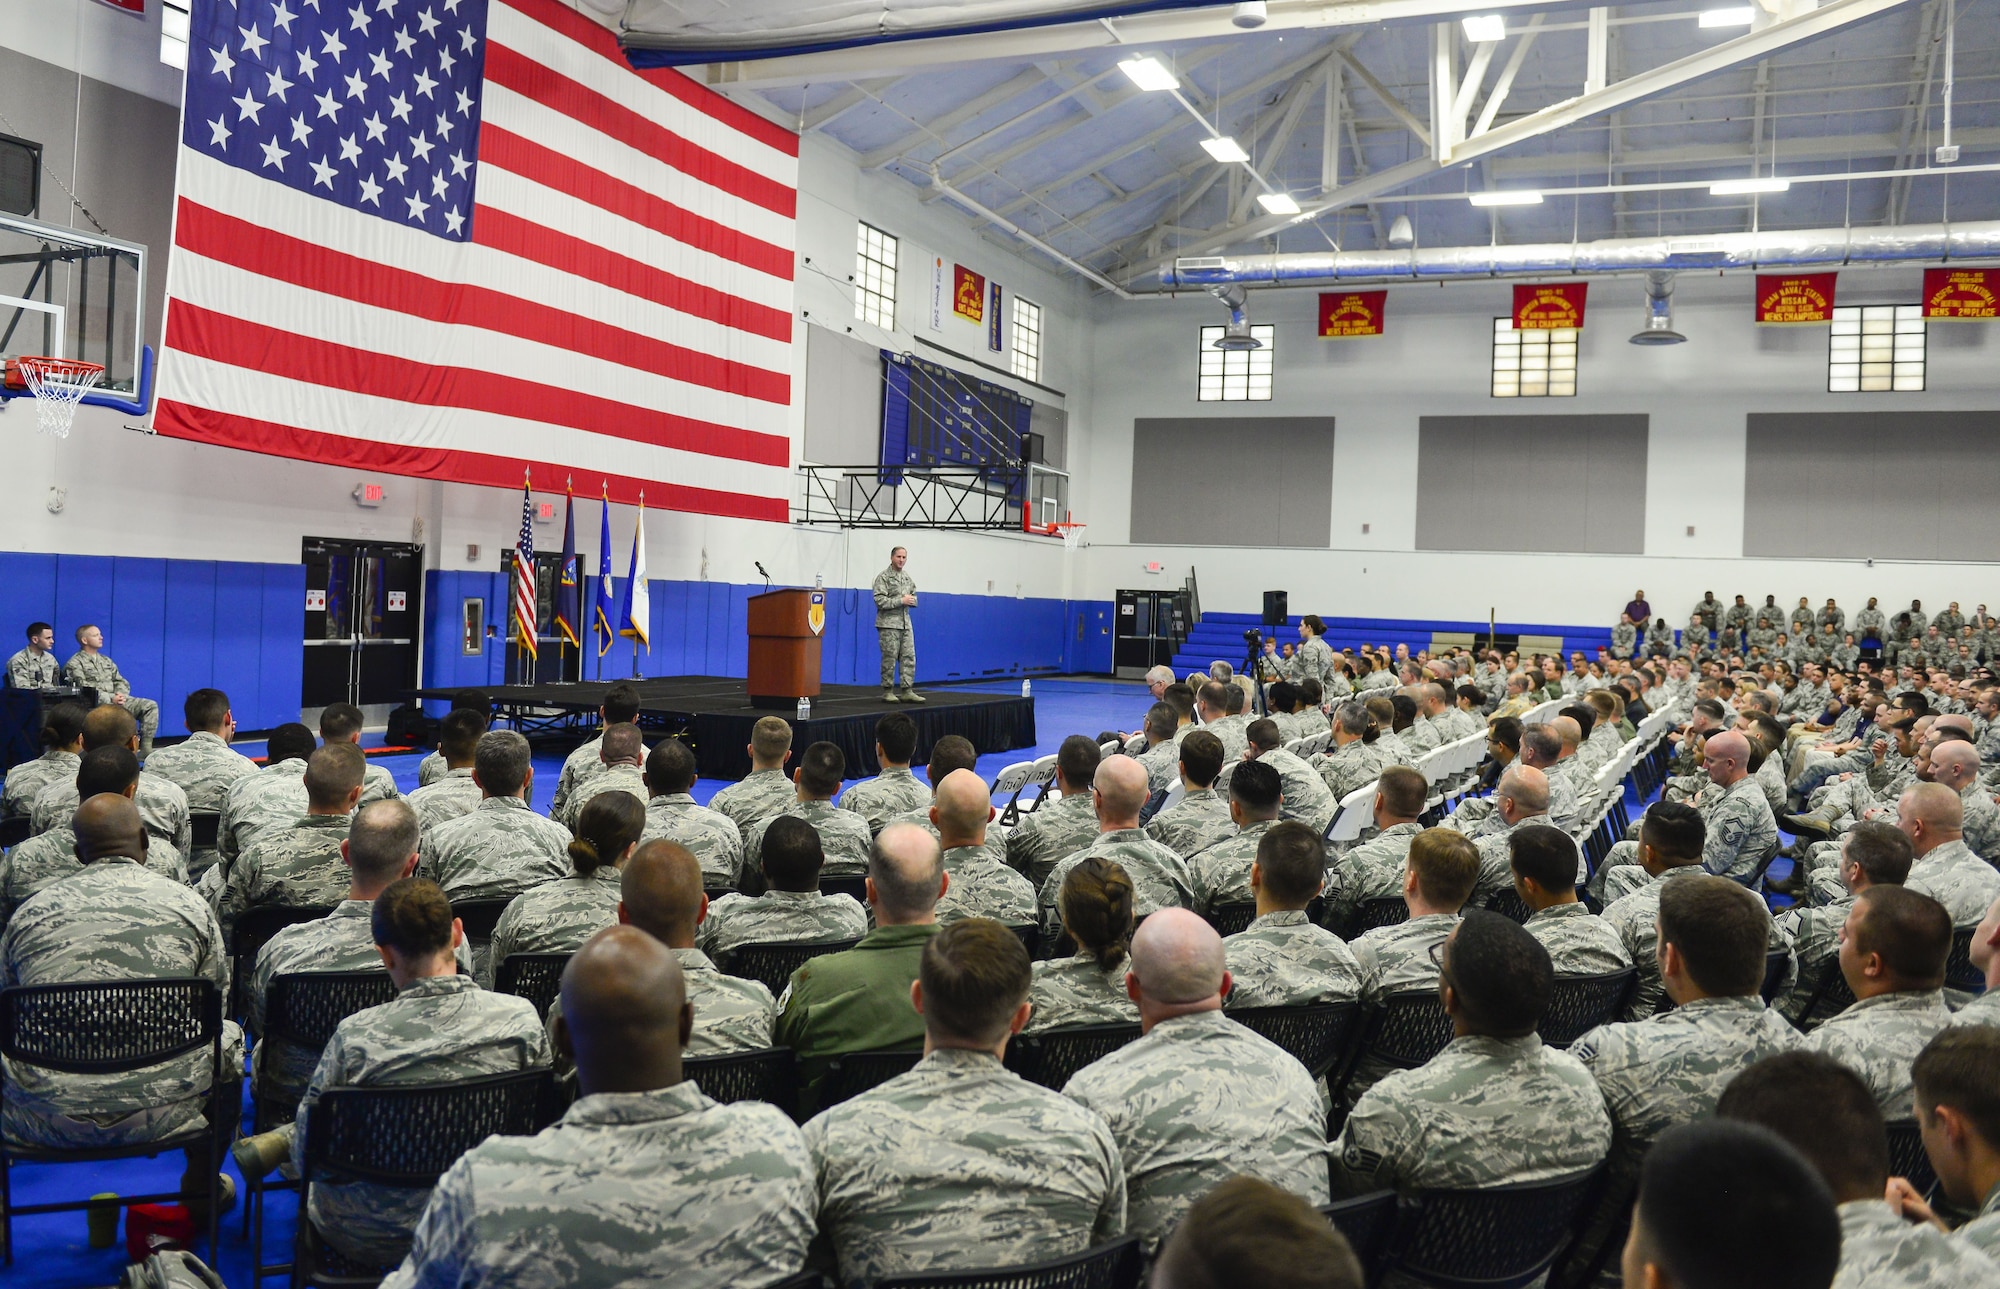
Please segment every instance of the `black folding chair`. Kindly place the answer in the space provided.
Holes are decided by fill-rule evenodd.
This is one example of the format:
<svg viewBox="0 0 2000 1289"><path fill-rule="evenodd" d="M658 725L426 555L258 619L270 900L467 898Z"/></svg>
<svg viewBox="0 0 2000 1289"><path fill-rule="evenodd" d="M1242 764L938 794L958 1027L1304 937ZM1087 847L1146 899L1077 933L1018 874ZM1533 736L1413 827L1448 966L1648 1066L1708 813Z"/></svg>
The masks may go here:
<svg viewBox="0 0 2000 1289"><path fill-rule="evenodd" d="M1427 1062L1445 1047L1455 1035L1454 1023L1445 1011L1435 987L1400 991L1384 997L1370 1009L1364 1028L1347 1061L1339 1071L1337 1084L1330 1080L1337 1113L1355 1069L1367 1058L1377 1058L1397 1068L1416 1068Z"/></svg>
<svg viewBox="0 0 2000 1289"><path fill-rule="evenodd" d="M1005 1056L1005 1066L1021 1077L1045 1087L1060 1090L1076 1072L1139 1038L1142 1032L1138 1023L1111 1023L1107 1024L1067 1026L1018 1036L1010 1041Z"/></svg>
<svg viewBox="0 0 2000 1289"><path fill-rule="evenodd" d="M191 845L193 850L214 850L217 846L220 818L219 811L190 811L191 838Z"/></svg>
<svg viewBox="0 0 2000 1289"><path fill-rule="evenodd" d="M1532 910L1526 905L1519 894L1511 885L1495 893L1486 903L1485 908L1509 918L1518 924L1524 924L1532 914Z"/></svg>
<svg viewBox="0 0 2000 1289"><path fill-rule="evenodd" d="M850 875L822 875L818 884L821 895L845 894L866 905L866 874L852 874Z"/></svg>
<svg viewBox="0 0 2000 1289"><path fill-rule="evenodd" d="M306 1051L321 1052L342 1020L362 1010L390 1001L398 993L393 981L385 970L332 972L282 973L273 978L266 994L262 1043L276 1041ZM268 1076L253 1087L254 1132L267 1132L294 1120L303 1088L277 1089ZM296 1182L246 1177L246 1218L259 1277L287 1273L289 1264L263 1265L264 1192L274 1189L296 1189Z"/></svg>
<svg viewBox="0 0 2000 1289"><path fill-rule="evenodd" d="M920 1048L844 1053L832 1059L818 1087L817 1108L823 1110L869 1090L912 1070L924 1054Z"/></svg>
<svg viewBox="0 0 2000 1289"><path fill-rule="evenodd" d="M1773 1002L1780 991L1791 955L1789 949L1780 949L1767 952L1767 965L1760 991L1761 996L1767 1005Z"/></svg>
<svg viewBox="0 0 2000 1289"><path fill-rule="evenodd" d="M1918 1125L1914 1119L1888 1121L1885 1125L1888 1139L1892 1176L1904 1176L1921 1196L1930 1196L1938 1180L1922 1141Z"/></svg>
<svg viewBox="0 0 2000 1289"><path fill-rule="evenodd" d="M212 981L200 977L17 986L0 991L0 1057L64 1074L105 1075L139 1071L209 1048L209 1085L204 1118L197 1126L151 1141L121 1146L87 1147L45 1147L11 1144L0 1134L0 1238L6 1266L13 1263L12 1221L21 1216L190 1200L205 1192L208 1205L208 1252L215 1261L221 1200L219 1174L210 1167L202 1192L175 1191L118 1198L16 1205L11 1196L11 1166L16 1162L71 1164L155 1156L170 1150L204 1146L215 1151L226 1104L222 1068L222 997ZM0 1065L0 1098L4 1098L5 1068Z"/></svg>
<svg viewBox="0 0 2000 1289"><path fill-rule="evenodd" d="M1351 939L1371 929L1402 924L1408 920L1408 907L1400 895L1363 899L1350 919L1342 938Z"/></svg>
<svg viewBox="0 0 2000 1289"><path fill-rule="evenodd" d="M1974 925L1955 929L1948 954L1946 966L1946 988L1977 994L1983 993L1986 987L1984 973L1971 961L1970 954L1974 934L1978 928Z"/></svg>
<svg viewBox="0 0 2000 1289"><path fill-rule="evenodd" d="M1041 931L1038 926L1030 924L1022 924L1009 927L1021 941L1031 961L1038 958L1041 945Z"/></svg>
<svg viewBox="0 0 2000 1289"><path fill-rule="evenodd" d="M514 897L470 900L451 900L452 914L461 922L463 933L468 941L484 943L490 940L501 916Z"/></svg>
<svg viewBox="0 0 2000 1289"><path fill-rule="evenodd" d="M1545 1274L1568 1242L1587 1201L1597 1192L1602 1166L1550 1180L1478 1189L1425 1190L1418 1193L1415 1214L1388 1260L1384 1277L1403 1272L1427 1285L1451 1289L1520 1289Z"/></svg>
<svg viewBox="0 0 2000 1289"><path fill-rule="evenodd" d="M227 1014L236 1017L242 1016L241 984L250 978L257 957L263 946L280 931L287 927L327 916L333 908L281 905L260 905L246 909L235 921L232 936L232 982Z"/></svg>
<svg viewBox="0 0 2000 1289"><path fill-rule="evenodd" d="M562 975L573 953L512 953L497 966L494 991L520 997L530 1002L538 1014L546 1016L560 989Z"/></svg>
<svg viewBox="0 0 2000 1289"><path fill-rule="evenodd" d="M1414 1210L1414 1200L1406 1205L1395 1190L1382 1190L1336 1202L1321 1209L1353 1249L1362 1267L1365 1283L1377 1284L1376 1270L1390 1246L1390 1239L1398 1223L1399 1214L1406 1206Z"/></svg>
<svg viewBox="0 0 2000 1289"><path fill-rule="evenodd" d="M793 1051L785 1046L715 1056L683 1058L683 1077L693 1081L705 1095L718 1102L762 1101L773 1105L797 1117L797 1065Z"/></svg>
<svg viewBox="0 0 2000 1289"><path fill-rule="evenodd" d="M757 943L742 945L717 955L717 965L723 972L741 978L762 981L775 997L782 995L794 971L816 957L849 949L859 943L858 938L807 943Z"/></svg>
<svg viewBox="0 0 2000 1289"><path fill-rule="evenodd" d="M1219 935L1225 937L1239 933L1248 928L1257 917L1255 901L1241 901L1214 905L1204 916Z"/></svg>
<svg viewBox="0 0 2000 1289"><path fill-rule="evenodd" d="M1798 1018L1798 1027L1808 1031L1853 1005L1856 999L1839 966L1837 955L1828 955L1821 963L1806 1006ZM1946 976L1949 982L1949 963Z"/></svg>
<svg viewBox="0 0 2000 1289"><path fill-rule="evenodd" d="M1299 1061L1316 1079L1326 1076L1351 1050L1367 1016L1360 1003L1352 1001L1284 1007L1245 1008L1227 1011L1228 1017L1281 1047Z"/></svg>
<svg viewBox="0 0 2000 1289"><path fill-rule="evenodd" d="M1615 972L1581 976L1559 976L1554 980L1549 1002L1538 1030L1545 1045L1564 1049L1584 1034L1600 1025L1616 1019L1623 1011L1637 983L1637 968L1628 967Z"/></svg>
<svg viewBox="0 0 2000 1289"><path fill-rule="evenodd" d="M0 819L0 847L11 849L25 841L32 835L31 818L25 814Z"/></svg>
<svg viewBox="0 0 2000 1289"><path fill-rule="evenodd" d="M430 1188L459 1157L492 1135L527 1135L537 1130L553 1076L545 1069L443 1083L339 1088L323 1092L309 1120L301 1170L302 1195L315 1180L366 1183L413 1190ZM358 1266L326 1245L301 1206L293 1282L331 1289L353 1289L379 1281L392 1268Z"/></svg>
<svg viewBox="0 0 2000 1289"><path fill-rule="evenodd" d="M893 1276L866 1282L870 1289L1139 1289L1146 1262L1137 1236L1129 1236L1064 1258L1004 1268L955 1271Z"/></svg>

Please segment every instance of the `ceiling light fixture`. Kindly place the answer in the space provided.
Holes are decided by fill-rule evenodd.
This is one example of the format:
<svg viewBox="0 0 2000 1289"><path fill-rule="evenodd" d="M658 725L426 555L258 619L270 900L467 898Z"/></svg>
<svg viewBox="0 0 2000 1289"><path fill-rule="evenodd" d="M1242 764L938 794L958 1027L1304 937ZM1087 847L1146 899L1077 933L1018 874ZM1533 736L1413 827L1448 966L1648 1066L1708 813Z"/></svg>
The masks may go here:
<svg viewBox="0 0 2000 1289"><path fill-rule="evenodd" d="M1466 39L1475 43L1488 43L1504 40L1507 34L1504 16L1496 14L1467 16L1462 19L1462 26Z"/></svg>
<svg viewBox="0 0 2000 1289"><path fill-rule="evenodd" d="M1298 202L1287 193L1264 193L1257 197L1258 204L1268 213L1275 215L1296 215L1302 211Z"/></svg>
<svg viewBox="0 0 2000 1289"><path fill-rule="evenodd" d="M1703 28L1717 28L1752 25L1755 17L1755 9L1750 6L1721 8L1701 11L1698 17L1698 27Z"/></svg>
<svg viewBox="0 0 2000 1289"><path fill-rule="evenodd" d="M1157 57L1145 56L1122 61L1118 64L1119 68L1136 87L1143 91L1167 91L1179 88L1179 80Z"/></svg>
<svg viewBox="0 0 2000 1289"><path fill-rule="evenodd" d="M1730 196L1787 192L1791 186L1789 180L1775 177L1763 177L1721 181L1711 184L1708 191L1711 196Z"/></svg>
<svg viewBox="0 0 2000 1289"><path fill-rule="evenodd" d="M1249 161L1249 156L1236 140L1229 136L1219 136L1200 140L1203 149L1218 163L1242 163Z"/></svg>
<svg viewBox="0 0 2000 1289"><path fill-rule="evenodd" d="M1476 207L1523 206L1543 203L1543 194L1536 190L1502 190L1468 193L1467 200Z"/></svg>

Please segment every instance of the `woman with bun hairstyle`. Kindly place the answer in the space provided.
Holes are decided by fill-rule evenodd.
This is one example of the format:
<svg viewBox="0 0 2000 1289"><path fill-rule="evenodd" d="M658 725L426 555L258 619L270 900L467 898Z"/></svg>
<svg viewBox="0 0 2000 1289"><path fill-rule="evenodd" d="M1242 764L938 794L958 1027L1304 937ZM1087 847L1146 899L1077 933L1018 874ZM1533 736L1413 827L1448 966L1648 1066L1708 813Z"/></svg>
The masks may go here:
<svg viewBox="0 0 2000 1289"><path fill-rule="evenodd" d="M1061 922L1078 949L1071 958L1036 962L1029 997L1032 1009L1024 1034L1065 1026L1139 1022L1137 1010L1125 988L1129 948L1135 925L1134 884L1120 864L1092 855L1075 864L1065 877L1057 899Z"/></svg>
<svg viewBox="0 0 2000 1289"><path fill-rule="evenodd" d="M618 922L621 869L636 848L645 824L645 808L636 797L624 792L604 792L589 799L579 813L568 850L574 875L545 883L520 894L505 909L496 925L481 984L491 989L506 955L516 953L571 953L598 931Z"/></svg>

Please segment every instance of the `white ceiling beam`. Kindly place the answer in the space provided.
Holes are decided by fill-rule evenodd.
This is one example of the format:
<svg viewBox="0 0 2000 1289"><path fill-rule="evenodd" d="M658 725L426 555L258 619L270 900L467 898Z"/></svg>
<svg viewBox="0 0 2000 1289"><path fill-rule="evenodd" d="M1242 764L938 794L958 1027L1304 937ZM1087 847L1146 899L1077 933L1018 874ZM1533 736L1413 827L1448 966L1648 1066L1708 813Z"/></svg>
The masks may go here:
<svg viewBox="0 0 2000 1289"><path fill-rule="evenodd" d="M1432 154L1442 163L1450 160L1455 139L1451 118L1451 109L1458 87L1457 60L1457 29L1454 23L1440 22L1431 27L1429 71L1430 146Z"/></svg>
<svg viewBox="0 0 2000 1289"><path fill-rule="evenodd" d="M1350 52L1343 50L1339 55L1348 68L1352 70L1403 126L1415 136L1427 151L1431 146L1431 136L1428 127L1418 118Z"/></svg>
<svg viewBox="0 0 2000 1289"><path fill-rule="evenodd" d="M1649 150L1622 150L1613 166L1614 174L1642 174L1657 171L1718 170L1737 166L1746 173L1752 156L1741 142L1687 145ZM1780 165L1874 159L1893 160L1892 168L1903 168L1900 134L1876 133L1792 138L1782 143L1777 157ZM1600 150L1497 158L1490 168L1495 181L1567 178L1603 167L1606 154ZM2000 149L2000 127L1980 127L1961 140L1956 125L1953 138L1970 152Z"/></svg>
<svg viewBox="0 0 2000 1289"><path fill-rule="evenodd" d="M1319 82L1318 67L1299 75L1261 120L1252 126L1246 146L1254 156L1260 155L1259 173L1270 176L1273 162L1290 143ZM1258 195L1257 189L1245 190L1238 204L1236 218L1244 218ZM1260 150L1256 140L1268 130L1269 136Z"/></svg>
<svg viewBox="0 0 2000 1289"><path fill-rule="evenodd" d="M1544 24L1544 15L1536 14L1529 21L1512 51L1492 92L1486 100L1470 137L1482 136L1491 128L1498 111L1507 99L1519 71Z"/></svg>
<svg viewBox="0 0 2000 1289"><path fill-rule="evenodd" d="M880 78L852 85L844 92L804 113L800 126L802 132L809 133L821 129L851 109L865 103L878 101L880 94L894 84L897 78Z"/></svg>
<svg viewBox="0 0 2000 1289"><path fill-rule="evenodd" d="M1038 69L1028 68L1004 82L945 114L922 129L910 131L894 142L861 155L860 164L865 169L877 169L930 139L935 139L957 126L1046 83L1048 78Z"/></svg>
<svg viewBox="0 0 2000 1289"><path fill-rule="evenodd" d="M1944 7L1940 0L1927 0L1921 15L1916 49L1912 62L1910 91L1905 103L1901 145L1896 153L1896 168L1910 166L1921 149L1921 127L1928 121L1931 92L1935 79L1942 35L1941 15ZM1890 223L1903 222L1911 184L1906 178L1891 182L1886 215Z"/></svg>

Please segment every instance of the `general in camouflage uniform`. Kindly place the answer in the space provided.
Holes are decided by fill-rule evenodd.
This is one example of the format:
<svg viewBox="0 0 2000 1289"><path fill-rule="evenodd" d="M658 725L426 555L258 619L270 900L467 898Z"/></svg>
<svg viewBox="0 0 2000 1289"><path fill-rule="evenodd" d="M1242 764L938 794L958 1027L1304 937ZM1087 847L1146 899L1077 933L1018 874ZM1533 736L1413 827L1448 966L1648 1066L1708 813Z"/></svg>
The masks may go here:
<svg viewBox="0 0 2000 1289"><path fill-rule="evenodd" d="M229 977L228 957L213 912L194 892L123 856L106 855L22 903L0 938L0 987L187 977L205 978L226 991ZM8 1061L5 1070L4 1128L10 1140L34 1145L87 1147L135 1144L177 1134L204 1122L212 1058L207 1047L130 1074L70 1074ZM223 1070L241 1070L243 1037L234 1022L224 1022Z"/></svg>
<svg viewBox="0 0 2000 1289"><path fill-rule="evenodd" d="M31 814L34 802L41 791L52 784L65 780L73 782L81 761L79 753L54 747L34 759L17 765L6 772L4 786L0 791L0 817L25 817Z"/></svg>
<svg viewBox="0 0 2000 1289"><path fill-rule="evenodd" d="M649 799L640 844L657 839L675 842L693 854L701 865L705 887L734 887L739 881L743 864L742 834L732 818L714 809L697 805L689 793L658 794Z"/></svg>
<svg viewBox="0 0 2000 1289"><path fill-rule="evenodd" d="M1146 835L1186 859L1236 832L1238 828L1231 817L1227 795L1211 786L1187 791L1180 801L1156 814L1144 827Z"/></svg>
<svg viewBox="0 0 2000 1289"><path fill-rule="evenodd" d="M468 1285L510 1285L530 1289L668 1281L680 1289L728 1289L747 1284L772 1284L800 1271L816 1232L817 1198L814 1167L799 1129L782 1110L764 1103L717 1104L690 1081L647 1092L595 1094L578 1099L556 1125L532 1137L493 1137L466 1154L440 1179L415 1233L409 1258L384 1281L384 1289L454 1289Z"/></svg>
<svg viewBox="0 0 2000 1289"><path fill-rule="evenodd" d="M471 978L456 974L413 979L392 1001L348 1016L337 1027L309 1082L293 1125L293 1165L302 1166L310 1116L321 1094L335 1088L446 1082L549 1067L551 1054L539 1017L527 1000L481 990ZM394 1263L408 1252L410 1235L430 1196L429 1190L358 1183L314 1183L307 1203L311 1222L326 1242L348 1257L375 1264Z"/></svg>
<svg viewBox="0 0 2000 1289"><path fill-rule="evenodd" d="M990 1052L946 1048L928 1052L912 1071L817 1115L803 1129L818 1174L820 1228L832 1244L843 1284L900 1275L1039 1262L1080 1252L1124 1233L1127 1193L1119 1146L1102 1117L1077 1102L1011 1074Z"/></svg>
<svg viewBox="0 0 2000 1289"><path fill-rule="evenodd" d="M218 733L198 729L180 744L159 749L148 759L146 770L173 783L184 792L190 812L219 813L231 786L256 772L256 763L232 750ZM196 848L189 858L189 870L197 877L218 860L215 848Z"/></svg>
<svg viewBox="0 0 2000 1289"><path fill-rule="evenodd" d="M82 871L84 866L76 855L74 833L67 823L30 838L0 857L0 928L27 899L56 882ZM183 857L168 843L149 837L144 867L179 885L188 886L191 880Z"/></svg>
<svg viewBox="0 0 2000 1289"><path fill-rule="evenodd" d="M1941 989L1895 991L1864 998L1828 1019L1803 1041L1806 1048L1830 1056L1860 1076L1872 1092L1885 1120L1896 1121L1915 1118L1911 1064L1929 1041L1949 1024L1951 1017Z"/></svg>
<svg viewBox="0 0 2000 1289"><path fill-rule="evenodd" d="M1122 956L1108 968L1102 965L1093 953L1081 952L1069 958L1034 961L1030 992L1031 1014L1023 1034L1068 1026L1125 1023L1139 1024L1138 1010L1127 992L1126 976L1130 961Z"/></svg>
<svg viewBox="0 0 2000 1289"><path fill-rule="evenodd" d="M1040 893L1044 934L1052 938L1061 930L1058 902L1062 884L1070 869L1087 857L1095 856L1120 865L1134 883L1134 918L1143 918L1163 907L1191 907L1192 893L1188 865L1178 854L1155 841L1138 828L1123 828L1101 833L1091 844L1057 864L1043 884Z"/></svg>
<svg viewBox="0 0 2000 1289"><path fill-rule="evenodd" d="M143 762L150 755L159 724L159 708L154 700L132 695L130 684L112 659L100 651L104 636L95 625L78 628L77 641L82 647L63 664L62 679L66 685L96 690L100 703L119 703L130 713L139 726L140 744L138 755Z"/></svg>
<svg viewBox="0 0 2000 1289"><path fill-rule="evenodd" d="M1385 1188L1408 1192L1426 1189L1475 1189L1551 1180L1595 1167L1609 1152L1613 1128L1592 1076L1574 1056L1544 1046L1538 1034L1514 1038L1467 1034L1454 1038L1438 1055L1419 1068L1391 1072L1360 1097L1329 1150L1334 1166L1333 1190L1338 1195L1354 1195Z"/></svg>
<svg viewBox="0 0 2000 1289"><path fill-rule="evenodd" d="M1092 843L1100 831L1090 791L1086 789L1041 806L1010 831L1007 838L1007 862L1040 888L1059 862Z"/></svg>
<svg viewBox="0 0 2000 1289"><path fill-rule="evenodd" d="M825 895L816 890L795 892L774 889L755 897L731 893L713 902L698 930L698 945L709 954L724 955L743 945L769 943L818 943L859 939L868 932L868 915L860 903L847 894Z"/></svg>
<svg viewBox="0 0 2000 1289"><path fill-rule="evenodd" d="M881 683L886 699L908 701L914 694L915 661L914 634L909 611L916 601L916 584L904 567L907 556L903 547L896 547L892 553L890 565L875 577L871 587L881 654ZM900 694L897 676L898 665L901 669Z"/></svg>
<svg viewBox="0 0 2000 1289"><path fill-rule="evenodd" d="M1128 1230L1155 1245L1193 1202L1229 1176L1245 1172L1323 1206L1328 1198L1324 1116L1313 1077L1288 1053L1214 1009L1159 1021L1140 1039L1077 1072L1062 1092L1097 1113L1108 1123L1124 1161L1129 1205Z"/></svg>
<svg viewBox="0 0 2000 1289"><path fill-rule="evenodd" d="M492 934L481 984L491 989L501 963L512 953L572 953L599 930L617 923L621 893L620 870L607 862L587 875L574 875L536 886L513 898L501 915Z"/></svg>
<svg viewBox="0 0 2000 1289"><path fill-rule="evenodd" d="M345 899L352 877L340 854L341 843L347 839L351 821L345 813L302 815L289 830L264 832L231 867L216 900L216 914L225 931L230 931L247 910L267 904L309 908L330 908Z"/></svg>
<svg viewBox="0 0 2000 1289"><path fill-rule="evenodd" d="M1396 823L1378 832L1373 839L1332 860L1325 887L1326 919L1331 925L1343 926L1366 899L1401 896L1407 871L1407 858L1411 842L1424 828L1419 822Z"/></svg>
<svg viewBox="0 0 2000 1289"><path fill-rule="evenodd" d="M1025 878L1004 864L990 845L948 847L943 850L943 866L950 879L948 888L936 907L936 920L942 926L970 917L988 918L1010 927L1037 925L1037 893Z"/></svg>
<svg viewBox="0 0 2000 1289"><path fill-rule="evenodd" d="M1311 923L1303 910L1278 910L1258 916L1245 930L1224 939L1225 962L1234 984L1225 1004L1229 1007L1279 1007L1358 1000L1364 984L1360 963L1340 937Z"/></svg>
<svg viewBox="0 0 2000 1289"><path fill-rule="evenodd" d="M134 798L147 834L171 845L184 857L192 850L192 824L186 796L178 786L166 779L141 769ZM69 779L52 781L35 798L31 816L30 833L38 834L68 823L78 807L78 789L73 775Z"/></svg>
<svg viewBox="0 0 2000 1289"><path fill-rule="evenodd" d="M1622 970L1634 964L1618 931L1577 901L1549 906L1534 913L1523 926L1548 951L1557 977L1600 975Z"/></svg>
<svg viewBox="0 0 2000 1289"><path fill-rule="evenodd" d="M796 785L781 767L755 771L744 779L720 790L711 799L709 808L726 816L745 832L757 822L776 816L797 800Z"/></svg>
<svg viewBox="0 0 2000 1289"><path fill-rule="evenodd" d="M305 814L309 798L302 779L307 765L304 757L292 757L270 763L233 784L224 797L218 827L218 851L222 864L232 863L263 830L285 825Z"/></svg>
<svg viewBox="0 0 2000 1289"><path fill-rule="evenodd" d="M770 817L761 819L744 830L744 870L762 874L761 843L771 819L782 816L802 819L812 826L820 838L825 857L822 875L849 876L866 874L873 837L865 819L855 813L842 810L828 800L799 800L795 797L790 804Z"/></svg>
<svg viewBox="0 0 2000 1289"><path fill-rule="evenodd" d="M463 817L476 809L484 795L473 776L473 766L463 766L457 769L446 769L431 781L412 792L407 799L418 818L421 833L427 834L439 824Z"/></svg>
<svg viewBox="0 0 2000 1289"><path fill-rule="evenodd" d="M1199 913L1213 913L1220 905L1249 902L1255 898L1249 883L1249 875L1261 838L1283 820L1273 818L1250 822L1233 834L1195 854L1186 864L1191 898L1187 906Z"/></svg>
<svg viewBox="0 0 2000 1289"><path fill-rule="evenodd" d="M878 832L895 816L911 811L928 808L932 798L931 788L917 777L908 766L886 765L876 777L858 782L842 791L839 802L840 809L858 814L867 822L871 833Z"/></svg>

